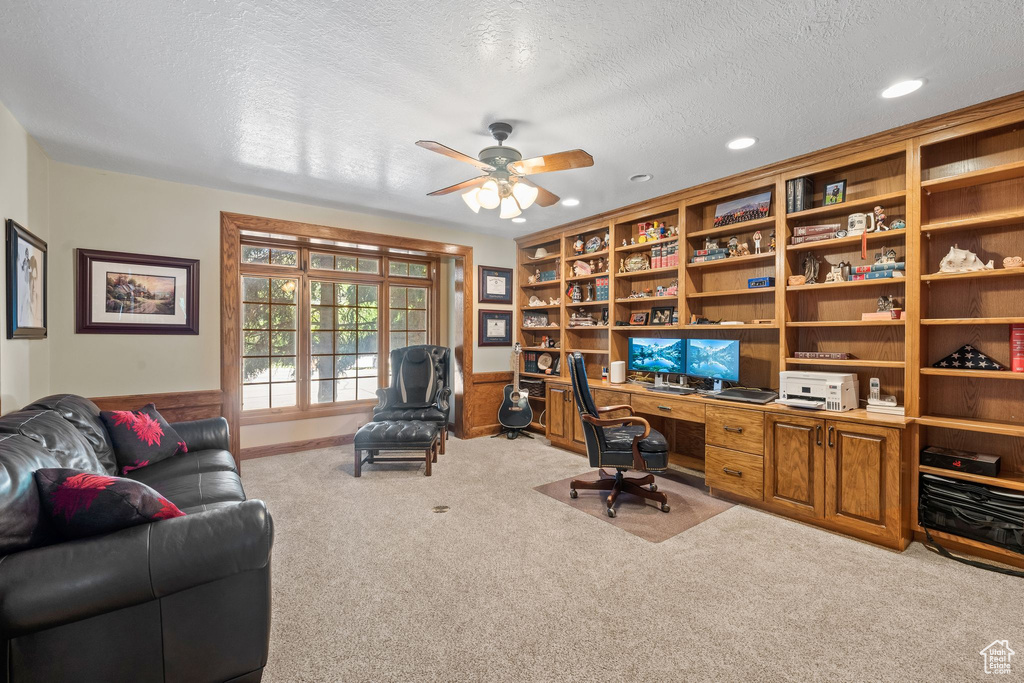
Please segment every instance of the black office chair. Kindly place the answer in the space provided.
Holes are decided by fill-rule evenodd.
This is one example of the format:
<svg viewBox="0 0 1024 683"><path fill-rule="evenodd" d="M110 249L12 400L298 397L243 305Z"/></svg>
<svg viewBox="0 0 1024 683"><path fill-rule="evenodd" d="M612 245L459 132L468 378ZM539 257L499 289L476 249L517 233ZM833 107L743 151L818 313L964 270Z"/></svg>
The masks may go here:
<svg viewBox="0 0 1024 683"><path fill-rule="evenodd" d="M452 391L449 381L449 366L450 348L432 345L413 345L391 351L390 358L392 375L391 386L377 390L378 404L373 410L373 421L423 421L435 424L441 432L440 452L445 453L445 442L448 436L449 402Z"/></svg>
<svg viewBox="0 0 1024 683"><path fill-rule="evenodd" d="M668 463L668 449L666 440L662 434L651 429L646 419L634 415L630 405L596 407L590 391L582 354L575 352L570 355L569 369L577 408L582 422L590 464L600 468L600 479L596 481L573 480L570 485L570 498L578 497L577 489L588 489L610 491L606 499L608 517L616 517L614 504L621 491L659 503L662 512L670 512L666 494L658 492L652 473L642 477L627 478L623 474L630 469L646 472L664 471ZM599 414L627 409L631 416L618 418L600 418ZM614 476L604 471L604 466L615 468Z"/></svg>

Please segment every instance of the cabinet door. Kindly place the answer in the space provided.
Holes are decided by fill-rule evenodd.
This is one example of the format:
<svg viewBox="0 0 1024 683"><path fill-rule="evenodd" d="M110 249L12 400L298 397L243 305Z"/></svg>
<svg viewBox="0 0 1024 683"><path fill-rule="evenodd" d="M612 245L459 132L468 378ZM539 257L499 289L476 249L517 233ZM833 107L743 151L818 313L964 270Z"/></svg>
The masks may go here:
<svg viewBox="0 0 1024 683"><path fill-rule="evenodd" d="M547 437L553 441L569 439L566 421L566 411L567 399L569 392L567 388L548 385L548 399L546 408L547 426Z"/></svg>
<svg viewBox="0 0 1024 683"><path fill-rule="evenodd" d="M765 452L764 481L764 500L796 512L820 518L824 516L824 421L819 419L769 414L767 418L768 432Z"/></svg>
<svg viewBox="0 0 1024 683"><path fill-rule="evenodd" d="M581 420L575 402L575 397L573 392L569 390L568 402L566 406L566 420L572 422L572 441L578 445L585 445L585 437Z"/></svg>
<svg viewBox="0 0 1024 683"><path fill-rule="evenodd" d="M899 529L901 497L900 492L900 430L872 425L846 423L829 420L827 424L826 473L826 518L854 531L885 535L897 534Z"/></svg>

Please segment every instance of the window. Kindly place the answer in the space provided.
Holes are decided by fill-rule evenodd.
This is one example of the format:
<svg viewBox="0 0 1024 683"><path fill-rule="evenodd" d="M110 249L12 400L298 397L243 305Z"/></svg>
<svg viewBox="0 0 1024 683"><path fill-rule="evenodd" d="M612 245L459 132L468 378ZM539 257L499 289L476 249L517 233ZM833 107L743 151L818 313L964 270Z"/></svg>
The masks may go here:
<svg viewBox="0 0 1024 683"><path fill-rule="evenodd" d="M432 298L437 292L436 268L431 260L393 259L382 253L364 254L357 244L336 248L280 245L276 239L267 244L243 243L241 252L242 308L242 411L256 420L265 414L280 414L282 419L302 419L304 413L320 414L347 403L376 400L375 390L387 384L390 373L387 361L390 350L408 345L434 342L437 312Z"/></svg>

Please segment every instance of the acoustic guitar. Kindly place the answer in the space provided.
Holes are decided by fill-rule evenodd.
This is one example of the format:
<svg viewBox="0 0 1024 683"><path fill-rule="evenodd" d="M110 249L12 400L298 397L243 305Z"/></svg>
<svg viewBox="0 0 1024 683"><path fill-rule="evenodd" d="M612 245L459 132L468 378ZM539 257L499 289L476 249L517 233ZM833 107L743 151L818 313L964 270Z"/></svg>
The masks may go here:
<svg viewBox="0 0 1024 683"><path fill-rule="evenodd" d="M503 401L498 412L498 422L507 430L522 430L528 427L533 419L533 412L529 402L528 393L519 387L519 356L522 352L520 343L516 342L514 346L512 356L514 371L513 382L504 387Z"/></svg>

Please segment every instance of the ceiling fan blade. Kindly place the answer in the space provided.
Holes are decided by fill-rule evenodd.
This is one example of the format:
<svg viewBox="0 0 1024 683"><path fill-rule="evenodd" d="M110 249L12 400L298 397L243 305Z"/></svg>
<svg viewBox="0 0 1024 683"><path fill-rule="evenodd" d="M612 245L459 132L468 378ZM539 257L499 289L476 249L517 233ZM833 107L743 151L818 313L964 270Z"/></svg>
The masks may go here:
<svg viewBox="0 0 1024 683"><path fill-rule="evenodd" d="M428 150L441 154L456 160L471 164L485 171L494 171L494 167L480 161L474 158L450 148L437 142L420 140L414 144Z"/></svg>
<svg viewBox="0 0 1024 683"><path fill-rule="evenodd" d="M519 175L526 175L588 167L594 164L593 158L586 151L576 149L553 154L530 158L515 162L508 165L508 170Z"/></svg>
<svg viewBox="0 0 1024 683"><path fill-rule="evenodd" d="M489 179L489 176L484 175L432 192L427 194L430 196L438 196L469 189L481 185Z"/></svg>
<svg viewBox="0 0 1024 683"><path fill-rule="evenodd" d="M519 177L516 182L521 182L538 189L538 194L535 202L542 207L547 207L555 204L559 201L559 197L551 192L541 187L535 183L524 177Z"/></svg>

